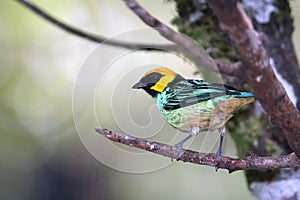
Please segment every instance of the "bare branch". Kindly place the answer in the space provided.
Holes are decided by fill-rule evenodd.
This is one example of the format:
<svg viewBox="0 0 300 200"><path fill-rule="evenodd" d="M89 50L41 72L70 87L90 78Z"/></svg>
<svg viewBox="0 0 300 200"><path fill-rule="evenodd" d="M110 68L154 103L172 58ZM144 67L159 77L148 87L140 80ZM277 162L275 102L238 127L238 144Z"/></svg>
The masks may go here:
<svg viewBox="0 0 300 200"><path fill-rule="evenodd" d="M222 73L227 75L239 77L240 73L241 65L240 61L234 64L230 64L224 63L220 61L214 61L205 51L199 44L193 41L187 37L175 31L154 17L149 13L139 4L134 0L123 0L127 5L141 20L151 27L155 29L163 36L167 39L173 42L183 49L186 53L186 55L192 57L192 59L196 59L196 62L200 63L208 69Z"/></svg>
<svg viewBox="0 0 300 200"><path fill-rule="evenodd" d="M198 63L199 63L207 68L211 70L216 71L218 70L212 58L207 54L203 48L199 46L199 44L193 41L187 37L175 31L151 15L140 5L134 0L124 0L124 1L131 10L144 22L151 27L152 27L156 30L163 36L167 39L173 42L183 49L186 53L186 55L191 57Z"/></svg>
<svg viewBox="0 0 300 200"><path fill-rule="evenodd" d="M218 158L216 154L210 153L201 153L189 150L184 150L184 153L181 158L181 161L186 162L194 163L194 164L211 166L226 169L231 173L232 172L240 170L254 170L271 169L275 169L293 167L300 167L300 159L293 153L285 156L271 157L260 157L253 153L249 151L243 158L237 159L224 156L222 157L222 161L218 163ZM124 144L129 146L138 148L174 159L176 159L178 154L178 148L168 145L135 137L113 132L106 129L96 128L96 131L105 137L112 141Z"/></svg>
<svg viewBox="0 0 300 200"><path fill-rule="evenodd" d="M18 2L29 9L33 12L47 21L60 28L65 31L82 38L92 41L92 42L101 43L108 45L124 48L131 49L136 49L152 51L173 51L177 52L179 48L175 45L171 45L141 44L137 44L125 42L123 41L113 40L103 36L94 34L95 33L90 33L70 25L66 23L59 20L36 5L28 0L15 0Z"/></svg>
<svg viewBox="0 0 300 200"><path fill-rule="evenodd" d="M242 63L241 62L237 62L232 64L226 63L219 61L215 61L215 63L218 69L221 74L226 74L226 75L238 77L239 76L235 76L238 74L242 67Z"/></svg>
<svg viewBox="0 0 300 200"><path fill-rule="evenodd" d="M220 73L241 78L240 75L241 63L239 62L232 64L224 63L220 61L216 61L211 58L199 44L195 42L181 34L175 31L154 17L149 13L140 5L134 0L123 0L127 5L141 20L151 27L155 29L163 36L167 39L173 42L183 49L184 52L186 52L185 55L190 57L200 64L213 71L220 72Z"/></svg>

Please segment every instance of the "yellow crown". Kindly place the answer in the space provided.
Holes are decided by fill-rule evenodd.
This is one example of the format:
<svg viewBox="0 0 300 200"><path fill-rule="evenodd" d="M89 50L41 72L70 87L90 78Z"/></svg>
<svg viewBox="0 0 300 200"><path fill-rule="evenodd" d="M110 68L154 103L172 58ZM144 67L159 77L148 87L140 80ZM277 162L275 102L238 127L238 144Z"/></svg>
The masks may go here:
<svg viewBox="0 0 300 200"><path fill-rule="evenodd" d="M173 71L167 68L163 67L162 68L158 68L150 70L151 71L146 72L144 76L148 76L146 75L153 73L158 73L162 75L162 76L158 82L153 86L152 85L151 89L156 91L158 92L162 92L166 88L168 84L174 80L177 74Z"/></svg>
<svg viewBox="0 0 300 200"><path fill-rule="evenodd" d="M143 75L146 76L154 72L159 73L163 75L173 76L176 77L176 73L168 68L164 67L160 67L162 68L156 68L148 71Z"/></svg>

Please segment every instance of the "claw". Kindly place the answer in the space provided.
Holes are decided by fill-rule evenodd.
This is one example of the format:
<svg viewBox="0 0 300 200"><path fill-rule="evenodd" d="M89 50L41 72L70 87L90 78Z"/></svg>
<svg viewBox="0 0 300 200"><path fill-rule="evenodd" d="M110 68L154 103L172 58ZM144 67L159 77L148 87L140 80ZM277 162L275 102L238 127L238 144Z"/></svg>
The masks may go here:
<svg viewBox="0 0 300 200"><path fill-rule="evenodd" d="M218 162L215 167L215 171L217 172L219 168L220 164L220 162Z"/></svg>

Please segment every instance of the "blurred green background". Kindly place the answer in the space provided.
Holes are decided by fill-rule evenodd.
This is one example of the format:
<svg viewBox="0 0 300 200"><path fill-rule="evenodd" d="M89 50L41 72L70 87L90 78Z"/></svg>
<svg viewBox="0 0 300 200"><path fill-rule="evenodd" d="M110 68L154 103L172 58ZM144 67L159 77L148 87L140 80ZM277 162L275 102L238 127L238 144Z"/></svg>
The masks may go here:
<svg viewBox="0 0 300 200"><path fill-rule="evenodd" d="M0 40L0 86L1 90L0 111L0 199L10 200L19 199L26 200L45 199L153 199L253 199L247 187L243 172L237 172L229 175L226 171L220 170L217 174L212 167L198 166L180 162L175 162L165 168L147 173L127 173L110 168L93 157L81 142L75 127L72 110L72 97L73 87L80 69L87 58L98 45L66 33L46 22L14 1L9 1L0 1L0 25L1 29ZM110 37L135 29L147 27L132 13L127 8L122 1L70 0L61 1L41 0L35 2L56 16L68 22L84 29ZM153 15L169 25L176 12L173 4L159 1L142 0L141 2ZM229 137L226 141L226 153L235 157L235 149ZM85 129L92 134L95 124ZM168 158L157 156L157 158L169 162ZM296 2L293 2L293 10L297 10ZM140 77L133 77L133 82ZM151 106L151 99L147 99ZM96 136L101 140L102 136Z"/></svg>

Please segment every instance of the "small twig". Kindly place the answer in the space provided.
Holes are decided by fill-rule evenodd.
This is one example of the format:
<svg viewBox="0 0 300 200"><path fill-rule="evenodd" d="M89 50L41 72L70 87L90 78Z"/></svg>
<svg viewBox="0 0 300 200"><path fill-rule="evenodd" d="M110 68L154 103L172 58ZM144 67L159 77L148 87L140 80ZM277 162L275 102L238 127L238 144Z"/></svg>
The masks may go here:
<svg viewBox="0 0 300 200"><path fill-rule="evenodd" d="M218 69L221 74L225 74L229 76L233 76L238 78L237 74L239 74L239 70L240 71L242 67L242 63L241 62L237 62L232 64L226 63L219 61L215 61L215 63Z"/></svg>
<svg viewBox="0 0 300 200"><path fill-rule="evenodd" d="M300 159L293 153L284 156L272 157L260 157L252 152L248 152L244 157L239 159L223 156L220 163L216 154L212 153L201 153L189 150L184 149L184 153L180 160L184 162L188 162L200 165L204 165L227 169L230 173L235 171L242 170L254 170L271 169L275 169L293 167L300 167ZM106 129L96 128L95 130L102 135L112 141L124 144L133 147L145 150L174 159L176 159L178 154L178 149L175 147L169 145L130 136L118 133L113 132Z"/></svg>
<svg viewBox="0 0 300 200"><path fill-rule="evenodd" d="M36 14L44 19L49 22L65 31L82 38L98 43L102 43L108 45L115 46L123 48L132 49L144 50L153 51L172 51L177 52L179 48L175 45L169 45L147 44L138 44L125 42L123 41L113 40L103 36L94 34L95 33L90 33L75 27L67 24L68 23L63 22L52 16L41 8L36 5L28 0L15 0L32 11Z"/></svg>

